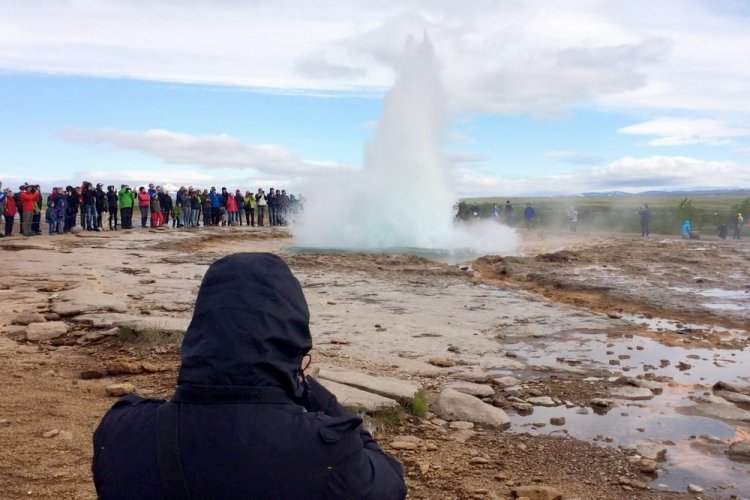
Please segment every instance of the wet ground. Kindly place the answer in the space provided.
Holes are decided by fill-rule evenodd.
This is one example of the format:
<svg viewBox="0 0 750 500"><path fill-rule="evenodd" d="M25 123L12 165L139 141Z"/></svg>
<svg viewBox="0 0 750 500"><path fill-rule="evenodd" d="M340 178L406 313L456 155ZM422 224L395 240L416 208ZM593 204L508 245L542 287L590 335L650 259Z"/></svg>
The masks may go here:
<svg viewBox="0 0 750 500"><path fill-rule="evenodd" d="M749 325L750 247L746 242L692 241L615 236L525 234L520 256L490 256L460 263L410 255L305 253L293 248L285 231L221 228L208 231L156 231L5 240L0 249L8 258L0 283L0 353L4 366L0 380L7 389L0 397L0 437L6 445L0 452L0 488L16 496L92 498L88 469L90 433L110 400L102 392L107 382L129 380L145 395L169 396L178 359L175 345L130 345L117 338L79 342L85 334L107 330L115 319L178 326L189 319L195 292L208 264L224 254L239 251L271 251L283 254L302 284L310 306L316 363L408 378L420 382L432 396L445 384L459 379L486 382L508 374L522 381L516 397L506 394L500 386L488 401L507 410L513 422L510 431L500 434L484 431L462 445L426 421L410 419L380 435L408 432L435 440L439 450L426 457L391 449L405 463L413 498L491 498L490 494L507 495L514 484L529 481L552 484L569 496L581 498L676 498L686 494L689 483L704 488L703 498L747 498L750 490L750 464L729 459L728 444L749 439L750 420L741 412L750 410L745 402L731 403L731 411L718 405L713 385L720 381L750 389ZM86 311L62 318L72 330L56 342L13 340L11 317L28 309L49 313L67 290L80 290L116 305L117 312ZM122 357L163 363L167 372L83 381L76 380L80 368ZM667 451L655 474L642 474L632 466L633 446L653 442ZM534 405L532 413L518 412L513 404L537 396L549 396L560 401L549 407ZM614 394L635 384L653 387L646 399L625 399ZM51 441L40 436L52 427L72 430L71 442ZM651 490L640 490L618 480L619 474L645 481ZM473 455L491 449L486 465L467 465ZM57 396L65 399L64 412L48 406ZM613 402L608 409L591 405L596 398ZM564 417L564 425L553 425L549 419Z"/></svg>

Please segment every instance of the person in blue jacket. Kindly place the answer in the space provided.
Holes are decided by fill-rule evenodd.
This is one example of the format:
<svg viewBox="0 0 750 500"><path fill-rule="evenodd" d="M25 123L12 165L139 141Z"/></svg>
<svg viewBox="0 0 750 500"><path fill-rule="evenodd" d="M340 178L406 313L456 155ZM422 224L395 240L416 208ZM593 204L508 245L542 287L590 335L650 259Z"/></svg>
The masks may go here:
<svg viewBox="0 0 750 500"><path fill-rule="evenodd" d="M682 225L681 230L682 237L686 239L690 239L692 231L691 224L689 220L685 220Z"/></svg>
<svg viewBox="0 0 750 500"><path fill-rule="evenodd" d="M282 258L269 253L241 253L222 258L209 267L198 293L193 318L185 334L176 391L170 401L147 399L132 395L122 398L107 412L93 436L94 452L92 470L97 493L102 500L115 499L349 499L404 499L406 491L401 464L383 452L370 434L363 429L361 419L344 409L330 392L305 373L312 345L308 307L300 285Z"/></svg>

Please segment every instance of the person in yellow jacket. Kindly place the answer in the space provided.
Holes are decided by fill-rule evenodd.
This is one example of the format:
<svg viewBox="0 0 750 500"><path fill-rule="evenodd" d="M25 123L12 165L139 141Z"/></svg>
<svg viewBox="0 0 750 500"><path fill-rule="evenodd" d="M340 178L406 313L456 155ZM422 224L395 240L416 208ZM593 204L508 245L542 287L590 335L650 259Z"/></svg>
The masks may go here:
<svg viewBox="0 0 750 500"><path fill-rule="evenodd" d="M247 225L255 226L255 212L257 204L255 197L250 191L246 191L245 198L244 196L245 204L245 214Z"/></svg>

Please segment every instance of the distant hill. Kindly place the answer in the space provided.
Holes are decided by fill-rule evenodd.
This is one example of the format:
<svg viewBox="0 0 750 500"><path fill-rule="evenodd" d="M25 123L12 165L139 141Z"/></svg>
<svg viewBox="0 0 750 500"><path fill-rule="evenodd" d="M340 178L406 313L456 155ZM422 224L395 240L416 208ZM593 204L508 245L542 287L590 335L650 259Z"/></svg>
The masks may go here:
<svg viewBox="0 0 750 500"><path fill-rule="evenodd" d="M590 197L617 197L640 196L683 196L687 197L694 196L720 196L724 195L731 196L750 196L750 189L708 189L706 190L678 190L674 191L658 190L635 193L629 193L621 191L593 192L582 193L581 196Z"/></svg>

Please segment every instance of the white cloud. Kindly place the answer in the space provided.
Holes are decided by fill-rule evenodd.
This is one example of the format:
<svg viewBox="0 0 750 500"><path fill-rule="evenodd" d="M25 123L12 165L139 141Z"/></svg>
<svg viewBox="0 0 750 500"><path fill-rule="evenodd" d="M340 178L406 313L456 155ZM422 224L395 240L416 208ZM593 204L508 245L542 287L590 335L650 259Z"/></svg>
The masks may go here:
<svg viewBox="0 0 750 500"><path fill-rule="evenodd" d="M300 158L298 154L280 145L274 144L250 145L228 135L198 136L163 130L134 131L108 130L93 131L76 129L69 129L61 132L59 137L69 142L116 149L134 151L155 157L168 164L201 166L214 169L245 169L250 173L283 177L339 168L344 168L331 162L307 161Z"/></svg>
<svg viewBox="0 0 750 500"><path fill-rule="evenodd" d="M750 184L750 165L742 165L731 162L705 161L693 158L680 156L653 156L644 158L622 158L604 166L578 169L566 173L549 176L505 177L501 179L478 172L464 169L459 177L458 191L464 196L475 195L544 195L575 194L585 192L615 190L633 192L653 190L667 190L729 188L745 187Z"/></svg>
<svg viewBox="0 0 750 500"><path fill-rule="evenodd" d="M594 155L564 151L551 151L545 153L545 156L556 159L562 162L577 165L595 165L603 163L603 159L601 157Z"/></svg>
<svg viewBox="0 0 750 500"><path fill-rule="evenodd" d="M657 5L647 2L592 2L588 0L549 0L541 2L511 0L456 2L427 0L370 2L365 0L304 2L300 0L280 0L272 2L146 1L120 2L113 0L59 2L52 0L0 3L0 71L135 78L148 80L236 85L286 91L320 92L385 90L393 81L393 67L407 36L419 37L428 32L441 59L446 89L453 109L484 113L533 113L539 115L559 115L574 105L589 104L626 109L639 108L741 113L750 113L750 61L743 55L750 52L750 24L745 16L707 0L661 0Z"/></svg>
<svg viewBox="0 0 750 500"><path fill-rule="evenodd" d="M648 135L657 137L647 142L651 146L680 146L694 144L726 144L730 138L745 137L750 137L750 128L736 127L721 120L672 118L664 117L618 129L620 133L634 135Z"/></svg>

